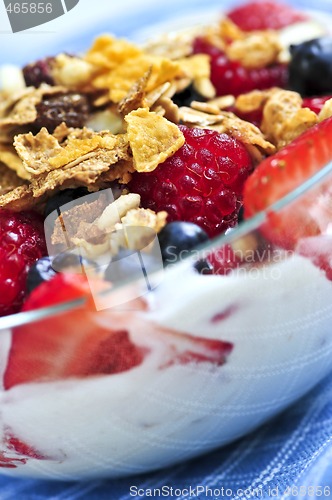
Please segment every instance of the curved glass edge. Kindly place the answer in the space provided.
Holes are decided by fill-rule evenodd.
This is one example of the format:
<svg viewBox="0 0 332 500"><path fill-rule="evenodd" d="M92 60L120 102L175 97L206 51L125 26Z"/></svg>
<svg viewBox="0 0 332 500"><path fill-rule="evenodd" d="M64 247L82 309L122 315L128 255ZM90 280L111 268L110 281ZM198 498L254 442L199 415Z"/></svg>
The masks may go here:
<svg viewBox="0 0 332 500"><path fill-rule="evenodd" d="M195 256L189 255L180 262L172 266L172 271L177 272L181 266L196 262L207 252L231 243L253 231L257 230L267 219L268 214L282 210L312 189L319 186L323 181L327 179L332 172L332 160L317 173L295 189L271 205L265 210L258 213L253 217L243 222L227 234L221 235L196 248L195 251ZM0 318L0 332L9 329L26 324L36 322L50 316L57 315L67 312L80 307L88 300L83 297L49 307L37 309L32 311L18 313ZM101 296L124 289L130 285L138 284L143 280L139 279L134 279L122 283L117 286L108 288L99 293Z"/></svg>

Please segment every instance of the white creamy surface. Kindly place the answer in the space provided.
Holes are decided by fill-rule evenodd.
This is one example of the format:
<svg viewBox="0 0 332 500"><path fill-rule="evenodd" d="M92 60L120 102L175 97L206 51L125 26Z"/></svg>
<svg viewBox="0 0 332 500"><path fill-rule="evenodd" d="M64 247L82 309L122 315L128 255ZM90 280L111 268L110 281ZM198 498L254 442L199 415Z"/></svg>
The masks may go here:
<svg viewBox="0 0 332 500"><path fill-rule="evenodd" d="M120 374L59 382L21 385L0 394L1 420L3 428L9 426L15 436L51 459L47 460L30 459L17 469L3 469L3 473L61 479L70 478L109 477L142 472L175 463L230 441L244 434L300 396L331 370L332 338L330 328L332 313L332 285L322 272L302 257L295 256L280 263L261 268L258 274L242 273L237 276L199 276L184 265L182 274L176 269L171 270L154 293L155 313L149 313L150 319L172 328L202 337L232 341L234 348L225 365L217 367L209 363L178 365L157 369L164 355L163 344L151 336L153 351L140 366ZM229 309L233 312L223 320L212 323L210 318ZM102 321L104 325L106 315L101 315Z"/></svg>

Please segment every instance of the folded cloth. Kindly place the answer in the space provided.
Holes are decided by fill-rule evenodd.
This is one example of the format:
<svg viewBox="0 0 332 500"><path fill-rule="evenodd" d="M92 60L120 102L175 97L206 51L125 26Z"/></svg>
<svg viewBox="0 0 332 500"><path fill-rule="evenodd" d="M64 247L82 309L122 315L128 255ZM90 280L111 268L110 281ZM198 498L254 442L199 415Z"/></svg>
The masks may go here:
<svg viewBox="0 0 332 500"><path fill-rule="evenodd" d="M0 481L0 499L40 500L44 499L61 500L87 499L92 500L129 500L133 498L174 498L184 500L189 498L212 499L278 498L283 499L296 498L307 499L332 497L332 373L313 390L282 414L246 437L228 446L189 462L151 474L121 479L66 483L49 481L24 480L2 477Z"/></svg>

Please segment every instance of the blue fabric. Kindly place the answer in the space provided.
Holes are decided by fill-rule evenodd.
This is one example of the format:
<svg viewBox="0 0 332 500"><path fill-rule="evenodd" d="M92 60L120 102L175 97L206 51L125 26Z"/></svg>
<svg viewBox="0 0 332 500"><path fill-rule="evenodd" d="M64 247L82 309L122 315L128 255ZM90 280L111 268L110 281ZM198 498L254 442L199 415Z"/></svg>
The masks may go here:
<svg viewBox="0 0 332 500"><path fill-rule="evenodd" d="M175 498L179 499L192 498L207 499L230 498L234 499L247 498L296 498L307 499L332 497L332 445L332 374L312 391L282 414L247 437L229 446L176 467L166 469L154 474L132 477L120 480L71 483L12 479L3 476L0 480L0 500L13 499L40 500L44 499L61 500L87 499L92 500L129 500L133 498L159 498L158 489L160 490L160 498Z"/></svg>

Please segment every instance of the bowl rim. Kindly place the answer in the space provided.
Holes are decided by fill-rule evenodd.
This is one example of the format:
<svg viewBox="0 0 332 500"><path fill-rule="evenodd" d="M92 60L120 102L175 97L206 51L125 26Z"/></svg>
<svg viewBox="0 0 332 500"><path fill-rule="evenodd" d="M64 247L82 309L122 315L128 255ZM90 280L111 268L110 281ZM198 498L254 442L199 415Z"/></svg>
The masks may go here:
<svg viewBox="0 0 332 500"><path fill-rule="evenodd" d="M300 185L272 204L262 211L242 222L232 230L216 237L202 244L195 248L195 255L189 255L161 272L172 272L178 273L184 265L192 265L200 259L204 257L204 253L212 251L225 245L230 244L242 237L256 230L266 221L270 214L279 212L328 179L332 173L332 161L331 161ZM12 328L36 322L46 318L54 316L82 307L86 302L88 298L83 297L60 303L55 305L9 315L0 318L0 331L9 330ZM142 280L142 278L128 280L115 287L110 287L100 293L101 296L110 293L125 289L135 284L139 284ZM208 275L203 278L208 280Z"/></svg>

